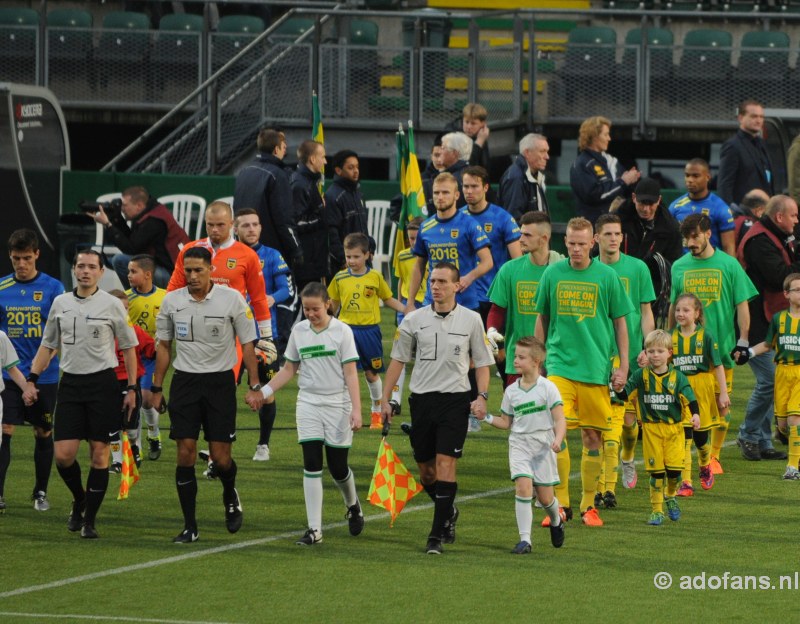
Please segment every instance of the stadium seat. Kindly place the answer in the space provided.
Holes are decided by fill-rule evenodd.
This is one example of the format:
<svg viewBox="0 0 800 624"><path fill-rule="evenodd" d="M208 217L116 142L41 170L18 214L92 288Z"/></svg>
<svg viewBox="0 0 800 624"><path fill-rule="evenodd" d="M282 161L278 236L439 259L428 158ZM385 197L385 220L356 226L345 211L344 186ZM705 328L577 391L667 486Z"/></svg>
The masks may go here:
<svg viewBox="0 0 800 624"><path fill-rule="evenodd" d="M601 90L609 85L609 77L613 78L615 68L616 40L616 32L612 27L578 27L569 32L564 66L561 74L564 81L566 103L571 104L575 98L581 96L596 97Z"/></svg>
<svg viewBox="0 0 800 624"><path fill-rule="evenodd" d="M205 199L196 195L186 194L174 194L163 196L158 198L158 202L171 209L173 216L178 223L193 240L200 239L204 224L204 213L207 205Z"/></svg>
<svg viewBox="0 0 800 624"><path fill-rule="evenodd" d="M37 83L37 47L39 15L34 9L22 8L0 8L0 80L33 84Z"/></svg>
<svg viewBox="0 0 800 624"><path fill-rule="evenodd" d="M102 31L95 55L101 86L106 86L110 77L113 76L125 82L138 79L142 76L146 64L150 35L149 31L150 23L148 16L142 13L119 11L109 12L103 19Z"/></svg>
<svg viewBox="0 0 800 624"><path fill-rule="evenodd" d="M732 45L732 34L727 31L711 29L695 29L687 32L684 39L682 59L675 69L675 87L674 96L684 102L693 97L699 92L714 93L718 94L718 100L726 110L730 101L730 89Z"/></svg>
<svg viewBox="0 0 800 624"><path fill-rule="evenodd" d="M150 85L156 93L162 90L166 81L171 83L177 81L183 84L199 84L201 61L201 39L203 31L203 16L188 14L171 14L163 17L159 23L159 32L153 44L149 69Z"/></svg>
<svg viewBox="0 0 800 624"><path fill-rule="evenodd" d="M314 27L314 20L306 18L289 18L278 27L272 36L273 40L293 41Z"/></svg>
<svg viewBox="0 0 800 624"><path fill-rule="evenodd" d="M365 86L371 95L379 92L379 68L377 47L379 30L377 25L374 21L351 19L349 25L349 44L353 46L367 46L371 49L359 48L351 48L348 52L349 83L348 87L350 91Z"/></svg>
<svg viewBox="0 0 800 624"><path fill-rule="evenodd" d="M378 37L379 31L378 26L375 22L368 20L358 20L354 19L350 21L349 30L349 43L353 45L361 45L378 46Z"/></svg>
<svg viewBox="0 0 800 624"><path fill-rule="evenodd" d="M710 8L710 0L669 0L661 4L668 10L681 11L704 11Z"/></svg>
<svg viewBox="0 0 800 624"><path fill-rule="evenodd" d="M220 18L217 30L212 39L212 49L211 53L212 67L215 71L231 59L255 39L265 28L263 20L257 16L237 15L230 15ZM248 65L246 59L242 63L238 64L236 69L240 71ZM252 57L251 62L256 59Z"/></svg>
<svg viewBox="0 0 800 624"><path fill-rule="evenodd" d="M385 200L370 200L366 202L368 217L368 228L369 234L376 242L376 251L373 258L373 268L382 274L389 282L391 278L391 267L396 231L396 224L392 223L388 241L386 237L386 228L390 206L390 202Z"/></svg>
<svg viewBox="0 0 800 624"><path fill-rule="evenodd" d="M756 31L744 33L741 43L741 51L737 68L734 72L733 84L735 91L732 99L736 101L743 100L757 94L759 98L776 105L788 103L785 86L789 70L789 36L783 32Z"/></svg>
<svg viewBox="0 0 800 624"><path fill-rule="evenodd" d="M47 14L47 31L48 51L47 51L49 79L62 77L73 79L79 75L87 76L92 60L93 43L92 36L93 19L90 12L78 9L54 9Z"/></svg>
<svg viewBox="0 0 800 624"><path fill-rule="evenodd" d="M649 62L649 68L648 73L651 78L664 78L669 76L672 68L672 47L674 41L672 31L661 28L650 27L646 29L647 36L648 58L642 59L642 63ZM619 69L619 76L626 78L637 77L637 58L639 54L638 49L642 42L642 28L633 28L625 35L625 47Z"/></svg>

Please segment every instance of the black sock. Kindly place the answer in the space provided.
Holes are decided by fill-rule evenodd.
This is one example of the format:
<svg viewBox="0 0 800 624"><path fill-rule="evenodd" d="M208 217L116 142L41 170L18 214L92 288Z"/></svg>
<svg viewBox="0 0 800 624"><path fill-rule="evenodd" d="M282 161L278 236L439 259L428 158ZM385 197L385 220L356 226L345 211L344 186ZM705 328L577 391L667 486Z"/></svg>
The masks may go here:
<svg viewBox="0 0 800 624"><path fill-rule="evenodd" d="M11 451L10 447L12 435L4 433L2 435L2 446L0 446L0 496L4 496L4 485L11 458Z"/></svg>
<svg viewBox="0 0 800 624"><path fill-rule="evenodd" d="M175 474L176 485L184 521L185 528L195 530L197 529L196 512L197 483L194 466L187 467L177 466Z"/></svg>
<svg viewBox="0 0 800 624"><path fill-rule="evenodd" d="M101 469L91 468L87 479L86 492L86 508L84 518L85 524L94 525L96 516L99 509L105 496L109 481L109 473L107 468Z"/></svg>
<svg viewBox="0 0 800 624"><path fill-rule="evenodd" d="M35 443L34 456L35 474L36 480L34 488L34 493L40 491L47 491L53 461L54 451L54 445L52 435L45 437L35 437Z"/></svg>
<svg viewBox="0 0 800 624"><path fill-rule="evenodd" d="M227 470L223 471L218 468L218 474L223 487L223 502L226 504L232 500L234 496L235 480L237 472L237 465L235 461L231 459L231 465Z"/></svg>
<svg viewBox="0 0 800 624"><path fill-rule="evenodd" d="M79 463L76 459L71 466L63 467L57 464L57 468L58 472L65 484L71 492L74 501L81 502L85 500L86 496L83 487L80 467Z"/></svg>
<svg viewBox="0 0 800 624"><path fill-rule="evenodd" d="M436 481L429 484L422 484L423 489L428 495L435 504L436 500Z"/></svg>
<svg viewBox="0 0 800 624"><path fill-rule="evenodd" d="M264 404L259 411L260 432L258 445L268 445L269 443L276 416L276 403L274 402L268 404Z"/></svg>
<svg viewBox="0 0 800 624"><path fill-rule="evenodd" d="M443 534L446 522L451 518L453 512L453 503L456 495L457 487L457 483L438 480L436 484L434 515L430 537L439 539Z"/></svg>

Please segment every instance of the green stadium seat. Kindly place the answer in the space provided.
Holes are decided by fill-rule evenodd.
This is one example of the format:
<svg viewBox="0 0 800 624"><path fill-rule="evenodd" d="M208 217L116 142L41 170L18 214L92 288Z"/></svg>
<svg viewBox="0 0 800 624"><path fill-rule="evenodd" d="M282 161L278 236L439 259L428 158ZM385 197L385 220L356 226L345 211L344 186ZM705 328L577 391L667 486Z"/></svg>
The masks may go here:
<svg viewBox="0 0 800 624"><path fill-rule="evenodd" d="M218 25L217 31L212 38L212 49L211 53L212 63L212 69L216 70L232 58L248 45L261 33L265 30L264 20L256 16L242 15L229 15L221 18ZM242 69L248 64L247 60L237 65L237 69Z"/></svg>
<svg viewBox="0 0 800 624"><path fill-rule="evenodd" d="M92 15L88 11L77 9L54 9L47 14L48 67L50 79L63 77L72 79L81 75L88 75L93 53L93 35L92 31L93 21Z"/></svg>
<svg viewBox="0 0 800 624"><path fill-rule="evenodd" d="M602 91L602 86L607 86L609 77L614 75L616 63L616 32L612 27L596 26L578 27L569 32L564 65L561 74L564 80L566 103L571 103L577 96L594 95Z"/></svg>
<svg viewBox="0 0 800 624"><path fill-rule="evenodd" d="M379 92L379 79L378 75L379 67L377 50L379 29L375 22L368 20L351 19L349 23L349 43L354 46L367 46L371 49L354 47L348 50L349 88L351 90L361 87L365 87L373 94Z"/></svg>
<svg viewBox="0 0 800 624"><path fill-rule="evenodd" d="M120 11L112 11L103 18L100 40L94 55L101 86L106 86L112 75L126 82L140 78L146 65L150 39L150 21L147 15L143 13Z"/></svg>
<svg viewBox="0 0 800 624"><path fill-rule="evenodd" d="M38 35L39 15L34 9L24 8L0 8L0 80L15 82L36 83L37 39Z"/></svg>
<svg viewBox="0 0 800 624"><path fill-rule="evenodd" d="M378 35L379 31L378 26L375 22L368 20L361 20L351 19L349 27L349 43L353 45L364 45L377 46L378 42Z"/></svg>
<svg viewBox="0 0 800 624"><path fill-rule="evenodd" d="M203 35L204 20L202 16L190 14L172 14L162 17L159 23L159 32L153 44L151 52L149 70L149 86L153 88L153 95L162 90L166 81L199 84L201 57L201 39Z"/></svg>
<svg viewBox="0 0 800 624"><path fill-rule="evenodd" d="M732 36L728 31L712 29L695 29L687 32L684 38L682 56L679 64L674 70L675 88L670 95L673 101L687 102L689 98L695 98L697 93L702 92L718 94L718 101L723 102L726 109L730 103L731 87L730 80L731 76Z"/></svg>
<svg viewBox="0 0 800 624"><path fill-rule="evenodd" d="M649 62L649 73L652 78L664 78L670 75L672 68L672 47L675 39L669 29L650 27L646 29L648 50L648 59L642 59L642 62ZM619 75L623 77L635 77L637 70L636 61L639 54L638 49L642 42L642 28L634 28L627 32L625 39L625 48L619 69Z"/></svg>
<svg viewBox="0 0 800 624"><path fill-rule="evenodd" d="M278 26L272 38L279 38L283 40L289 39L294 40L313 28L315 23L313 19L305 18L290 18Z"/></svg>
<svg viewBox="0 0 800 624"><path fill-rule="evenodd" d="M789 72L789 37L785 32L755 31L745 33L742 38L738 66L734 72L733 86L736 91L733 97L734 101L747 99L755 94L760 98L773 104L789 103L785 87Z"/></svg>

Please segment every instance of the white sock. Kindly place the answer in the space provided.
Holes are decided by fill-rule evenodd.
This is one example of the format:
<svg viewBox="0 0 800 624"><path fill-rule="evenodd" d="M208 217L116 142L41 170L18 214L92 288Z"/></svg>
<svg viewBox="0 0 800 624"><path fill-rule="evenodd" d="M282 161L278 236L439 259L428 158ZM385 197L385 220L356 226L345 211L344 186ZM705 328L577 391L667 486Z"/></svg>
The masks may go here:
<svg viewBox="0 0 800 624"><path fill-rule="evenodd" d="M140 433L139 429L128 429L127 433L130 444L138 444Z"/></svg>
<svg viewBox="0 0 800 624"><path fill-rule="evenodd" d="M110 444L112 460L112 463L122 463L122 446L121 437L118 435L116 440L112 441Z"/></svg>
<svg viewBox="0 0 800 624"><path fill-rule="evenodd" d="M367 382L368 387L371 400L372 400L373 408L377 405L380 410L380 404L383 390L381 377L379 377L373 382Z"/></svg>
<svg viewBox="0 0 800 624"><path fill-rule="evenodd" d="M520 537L520 541L531 543L531 530L533 518L532 502L532 498L515 496L515 508L517 524Z"/></svg>
<svg viewBox="0 0 800 624"><path fill-rule="evenodd" d="M358 498L355 483L354 476L351 470L348 470L348 476L342 481L334 481L342 494L345 504L348 508L358 503Z"/></svg>
<svg viewBox="0 0 800 624"><path fill-rule="evenodd" d="M406 372L405 366L402 367L396 386L392 389L392 400L396 401L398 405L402 404L402 397Z"/></svg>
<svg viewBox="0 0 800 624"><path fill-rule="evenodd" d="M148 430L148 437L152 438L156 438L160 435L159 422L159 416L158 412L155 408L151 407L149 408L142 408L141 411L144 415L144 418L147 424Z"/></svg>
<svg viewBox="0 0 800 624"><path fill-rule="evenodd" d="M559 504L558 499L554 497L550 505L546 506L543 506L543 508L546 512L550 518L551 522L551 526L555 527L561 524L561 519L559 511Z"/></svg>
<svg viewBox="0 0 800 624"><path fill-rule="evenodd" d="M322 471L314 472L304 471L303 484L308 526L312 529L321 532L323 494L322 475Z"/></svg>

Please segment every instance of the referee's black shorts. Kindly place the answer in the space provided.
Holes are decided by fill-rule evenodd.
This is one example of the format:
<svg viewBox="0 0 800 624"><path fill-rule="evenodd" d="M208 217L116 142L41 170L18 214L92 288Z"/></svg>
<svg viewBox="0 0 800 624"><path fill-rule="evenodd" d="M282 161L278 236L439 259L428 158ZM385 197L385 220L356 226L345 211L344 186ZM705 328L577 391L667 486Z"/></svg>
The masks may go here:
<svg viewBox="0 0 800 624"><path fill-rule="evenodd" d="M204 432L204 440L216 442L234 442L236 435L236 414L237 410L236 381L234 370L213 373L189 373L182 371L175 371L170 388L169 401L169 410L171 425L170 439L198 439L201 426Z"/></svg>
<svg viewBox="0 0 800 624"><path fill-rule="evenodd" d="M83 439L108 443L110 439L122 426L122 397L114 370L110 368L99 372L87 374L76 374L64 373L59 382L53 432L54 441Z"/></svg>
<svg viewBox="0 0 800 624"><path fill-rule="evenodd" d="M410 438L415 460L420 464L433 460L437 454L461 458L467 433L470 408L470 391L458 393L442 393L438 392L415 394L410 394L409 401L412 426Z"/></svg>

